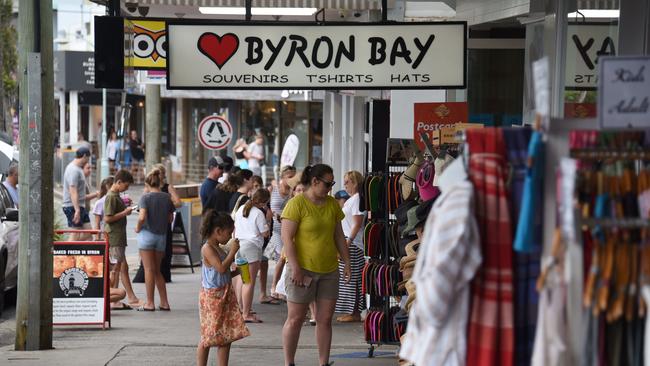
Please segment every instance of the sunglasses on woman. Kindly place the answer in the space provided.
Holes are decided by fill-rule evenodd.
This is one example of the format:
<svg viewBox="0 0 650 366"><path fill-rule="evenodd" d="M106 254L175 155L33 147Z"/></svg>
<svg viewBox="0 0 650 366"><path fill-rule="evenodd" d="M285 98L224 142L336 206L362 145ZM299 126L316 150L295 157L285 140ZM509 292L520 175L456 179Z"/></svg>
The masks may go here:
<svg viewBox="0 0 650 366"><path fill-rule="evenodd" d="M320 181L325 184L326 187L331 188L337 183L334 181L328 181L321 178L316 178Z"/></svg>

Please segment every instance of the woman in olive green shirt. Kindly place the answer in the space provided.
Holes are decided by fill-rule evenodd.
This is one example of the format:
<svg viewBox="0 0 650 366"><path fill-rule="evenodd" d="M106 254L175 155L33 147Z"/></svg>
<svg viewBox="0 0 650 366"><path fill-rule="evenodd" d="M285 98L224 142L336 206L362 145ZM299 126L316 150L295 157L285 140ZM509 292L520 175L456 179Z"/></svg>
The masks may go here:
<svg viewBox="0 0 650 366"><path fill-rule="evenodd" d="M341 224L344 215L337 201L328 194L335 183L332 168L322 163L304 170L300 181L306 188L304 193L293 198L286 205L282 213L282 224L281 235L287 257L286 289L288 305L288 315L283 330L283 337L285 364L289 366L294 365L294 360L301 329L309 305L312 301L316 301L316 334L319 352L320 365L329 365L329 360L332 336L332 319L338 295L338 254L344 264L344 276L347 282L350 277L350 260Z"/></svg>

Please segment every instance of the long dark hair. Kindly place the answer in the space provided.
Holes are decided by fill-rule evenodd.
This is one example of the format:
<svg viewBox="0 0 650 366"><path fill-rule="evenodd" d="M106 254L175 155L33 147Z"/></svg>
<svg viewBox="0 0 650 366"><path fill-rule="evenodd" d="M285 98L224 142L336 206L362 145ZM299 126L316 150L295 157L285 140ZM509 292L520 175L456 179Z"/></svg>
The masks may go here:
<svg viewBox="0 0 650 366"><path fill-rule="evenodd" d="M312 179L315 178L323 179L328 174L333 175L333 169L329 165L323 164L317 164L315 165L306 167L303 171L300 182L302 184L306 187L310 187Z"/></svg>
<svg viewBox="0 0 650 366"><path fill-rule="evenodd" d="M212 209L208 209L203 215L202 220L200 231L200 235L204 241L208 239L215 229L230 229L234 228L234 222L230 215L223 212L220 212Z"/></svg>
<svg viewBox="0 0 650 366"><path fill-rule="evenodd" d="M221 184L216 188L223 191L232 193L236 192L242 186L244 182L244 178L238 173L233 173L229 174L226 180L223 184Z"/></svg>
<svg viewBox="0 0 650 366"><path fill-rule="evenodd" d="M270 197L270 192L265 189L260 189L255 192L250 200L245 203L243 211L243 217L248 218L253 205L260 204L264 203L269 201Z"/></svg>

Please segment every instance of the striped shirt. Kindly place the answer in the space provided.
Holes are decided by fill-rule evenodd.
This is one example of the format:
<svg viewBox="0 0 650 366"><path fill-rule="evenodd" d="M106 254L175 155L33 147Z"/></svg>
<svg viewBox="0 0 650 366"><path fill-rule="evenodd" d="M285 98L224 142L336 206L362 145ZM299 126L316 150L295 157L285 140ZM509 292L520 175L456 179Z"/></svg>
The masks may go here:
<svg viewBox="0 0 650 366"><path fill-rule="evenodd" d="M277 220L277 216L282 214L282 211L287 201L291 198L290 196L284 197L280 194L278 187L274 187L273 191L271 193L270 202L270 206L272 213L273 211L274 220ZM272 234L270 241L270 245L277 250L278 254L282 247L281 232L281 223L277 222L273 225Z"/></svg>
<svg viewBox="0 0 650 366"><path fill-rule="evenodd" d="M436 201L427 219L424 232L412 278L417 290L417 297L409 315L407 331L399 356L419 366L436 365L464 365L466 360L467 340L467 324L469 315L470 283L482 261L478 230L473 211L473 188L470 182L465 180L457 183L445 191Z"/></svg>

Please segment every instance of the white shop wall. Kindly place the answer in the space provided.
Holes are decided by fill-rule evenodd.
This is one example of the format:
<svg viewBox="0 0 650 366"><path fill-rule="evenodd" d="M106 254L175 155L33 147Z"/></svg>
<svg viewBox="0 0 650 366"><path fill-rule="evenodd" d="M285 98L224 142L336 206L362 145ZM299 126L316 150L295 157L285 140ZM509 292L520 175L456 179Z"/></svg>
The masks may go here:
<svg viewBox="0 0 650 366"><path fill-rule="evenodd" d="M390 121L390 138L396 138L413 139L414 123L414 103L446 102L446 90L393 90L391 94Z"/></svg>

